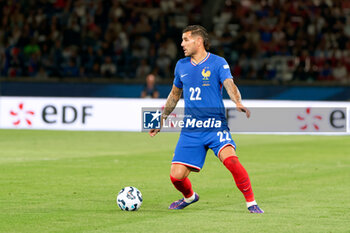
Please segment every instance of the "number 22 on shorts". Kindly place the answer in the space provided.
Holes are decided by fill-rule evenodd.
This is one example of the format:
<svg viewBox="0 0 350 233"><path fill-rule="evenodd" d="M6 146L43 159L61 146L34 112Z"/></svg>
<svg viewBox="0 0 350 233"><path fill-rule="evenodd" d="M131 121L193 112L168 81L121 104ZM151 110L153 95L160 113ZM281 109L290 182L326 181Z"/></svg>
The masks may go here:
<svg viewBox="0 0 350 233"><path fill-rule="evenodd" d="M221 137L220 138L220 142L228 141L232 141L231 140L229 133L229 131L228 133L225 129L224 131L220 132L222 131L217 132L217 136Z"/></svg>

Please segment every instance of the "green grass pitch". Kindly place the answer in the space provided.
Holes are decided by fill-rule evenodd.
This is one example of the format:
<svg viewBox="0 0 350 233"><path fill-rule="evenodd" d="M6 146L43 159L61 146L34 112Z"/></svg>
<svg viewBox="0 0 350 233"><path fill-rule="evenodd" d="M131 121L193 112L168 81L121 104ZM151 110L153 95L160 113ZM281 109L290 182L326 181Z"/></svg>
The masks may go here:
<svg viewBox="0 0 350 233"><path fill-rule="evenodd" d="M259 135L233 135L238 147L237 154L250 175L257 202L267 212L262 215L253 215L248 212L242 195L235 186L231 175L210 150L203 170L199 173L192 173L190 177L195 191L200 194L200 202L179 211L171 211L167 209L170 203L180 198L180 194L174 189L169 179L169 167L178 137L178 133L161 133L152 139L145 133L105 132L34 131L28 130L0 130L0 232L161 232L350 232L350 136L301 136ZM117 193L123 186L134 186L140 189L143 195L144 201L138 212L124 212L119 209L115 201Z"/></svg>

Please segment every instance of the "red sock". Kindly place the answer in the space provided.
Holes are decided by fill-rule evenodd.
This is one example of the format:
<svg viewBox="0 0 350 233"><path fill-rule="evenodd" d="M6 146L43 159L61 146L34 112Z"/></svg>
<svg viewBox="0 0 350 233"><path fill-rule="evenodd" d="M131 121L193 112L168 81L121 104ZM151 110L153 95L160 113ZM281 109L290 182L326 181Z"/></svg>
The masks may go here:
<svg viewBox="0 0 350 233"><path fill-rule="evenodd" d="M255 200L249 177L247 172L244 167L243 167L239 161L237 156L230 156L223 161L223 163L226 167L232 174L238 188L243 194L247 202L250 202Z"/></svg>
<svg viewBox="0 0 350 233"><path fill-rule="evenodd" d="M185 198L188 198L192 196L194 192L193 193L192 186L190 181L187 177L185 178L180 180L175 178L171 176L170 177L170 178L172 182L176 189L180 191L183 194Z"/></svg>

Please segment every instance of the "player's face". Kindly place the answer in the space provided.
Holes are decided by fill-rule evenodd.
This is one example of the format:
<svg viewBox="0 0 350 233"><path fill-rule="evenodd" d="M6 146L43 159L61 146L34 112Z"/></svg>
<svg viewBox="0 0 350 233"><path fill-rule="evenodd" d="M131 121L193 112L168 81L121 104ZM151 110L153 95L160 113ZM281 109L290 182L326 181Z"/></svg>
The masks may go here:
<svg viewBox="0 0 350 233"><path fill-rule="evenodd" d="M182 41L181 45L184 51L184 53L186 57L194 55L197 51L198 45L197 36L192 36L190 31L182 34Z"/></svg>

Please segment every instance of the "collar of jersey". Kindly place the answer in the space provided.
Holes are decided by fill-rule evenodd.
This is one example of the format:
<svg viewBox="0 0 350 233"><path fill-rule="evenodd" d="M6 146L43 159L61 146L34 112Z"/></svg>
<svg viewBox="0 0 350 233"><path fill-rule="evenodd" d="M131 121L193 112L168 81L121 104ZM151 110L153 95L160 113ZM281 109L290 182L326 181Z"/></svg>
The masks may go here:
<svg viewBox="0 0 350 233"><path fill-rule="evenodd" d="M197 64L192 60L192 57L191 59L191 63L193 66L197 66L203 63L209 58L210 54L209 52L208 52L206 57L201 61Z"/></svg>

